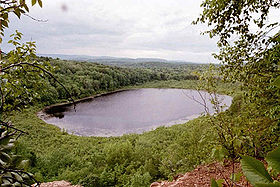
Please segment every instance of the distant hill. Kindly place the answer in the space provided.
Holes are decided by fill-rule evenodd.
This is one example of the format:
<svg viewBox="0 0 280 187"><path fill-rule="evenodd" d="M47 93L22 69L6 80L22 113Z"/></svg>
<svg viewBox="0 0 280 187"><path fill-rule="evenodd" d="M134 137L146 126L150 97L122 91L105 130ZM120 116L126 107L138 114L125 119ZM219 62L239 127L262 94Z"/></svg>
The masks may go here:
<svg viewBox="0 0 280 187"><path fill-rule="evenodd" d="M190 64L197 64L197 63L181 61L173 61L164 59L156 58L123 58L119 57L101 56L97 56L77 55L73 55L53 54L38 54L38 56L49 57L55 58L59 58L65 60L84 61L91 62L95 62L104 64L109 65L127 65L131 64L140 63L154 62L163 63Z"/></svg>

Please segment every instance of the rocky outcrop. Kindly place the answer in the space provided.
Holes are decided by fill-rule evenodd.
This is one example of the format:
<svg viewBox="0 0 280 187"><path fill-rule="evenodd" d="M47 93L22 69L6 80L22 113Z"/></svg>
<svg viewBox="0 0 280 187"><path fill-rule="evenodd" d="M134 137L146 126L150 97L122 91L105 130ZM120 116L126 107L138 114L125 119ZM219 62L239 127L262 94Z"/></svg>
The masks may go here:
<svg viewBox="0 0 280 187"><path fill-rule="evenodd" d="M78 185L73 185L69 182L65 181L52 181L54 182L42 183L41 182L40 187L83 187ZM35 185L32 186L35 187Z"/></svg>
<svg viewBox="0 0 280 187"><path fill-rule="evenodd" d="M212 164L204 165L200 166L195 169L194 170L183 175L177 175L172 182L168 181L165 181L155 182L150 185L150 187L209 187L211 183L211 179L225 179L229 181L230 177L233 172L233 171L236 173L241 171L241 167L240 163L235 163L234 165L234 171L233 169L233 164L228 162L223 164L217 162ZM246 186L250 187L251 185L250 186L243 175L235 185L238 186ZM226 181L225 183L224 181L223 186L229 186Z"/></svg>

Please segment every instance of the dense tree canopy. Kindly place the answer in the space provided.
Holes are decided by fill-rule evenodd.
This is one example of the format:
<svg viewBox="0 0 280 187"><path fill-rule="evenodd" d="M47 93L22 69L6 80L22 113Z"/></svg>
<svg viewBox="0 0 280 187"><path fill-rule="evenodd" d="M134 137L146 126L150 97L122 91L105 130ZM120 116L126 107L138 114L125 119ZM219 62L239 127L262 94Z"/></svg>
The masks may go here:
<svg viewBox="0 0 280 187"><path fill-rule="evenodd" d="M224 65L221 68L224 79L233 82L241 82L243 87L247 92L248 99L254 100L264 113L275 119L280 118L279 114L276 113L279 111L279 99L280 95L279 90L279 78L280 71L279 67L280 63L279 54L280 35L278 22L270 23L268 19L270 11L275 10L279 11L280 3L278 0L266 0L254 1L244 0L240 1L232 0L205 0L201 5L204 9L202 14L195 23L202 22L207 23L210 28L206 33L211 37L219 37L218 45L220 48L220 53L214 56Z"/></svg>
<svg viewBox="0 0 280 187"><path fill-rule="evenodd" d="M150 81L171 80L197 80L197 76L192 74L193 69L200 70L202 66L198 65L187 65L183 67L168 68L169 66L164 64L157 68L138 68L109 66L96 63L69 61L49 58L47 57L40 57L36 60L44 62L49 62L54 68L54 75L60 83L61 82L68 89L74 98L82 98L88 96L94 95L99 93L111 91L129 86L142 84ZM62 87L51 78L48 78L46 91L40 94L40 102L48 104L52 104L61 100L67 98L67 93Z"/></svg>

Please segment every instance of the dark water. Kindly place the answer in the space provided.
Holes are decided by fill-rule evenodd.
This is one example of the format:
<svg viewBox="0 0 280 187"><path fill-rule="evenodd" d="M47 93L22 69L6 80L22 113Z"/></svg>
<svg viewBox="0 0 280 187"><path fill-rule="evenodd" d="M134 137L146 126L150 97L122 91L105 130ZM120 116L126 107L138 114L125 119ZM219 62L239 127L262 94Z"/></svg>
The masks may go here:
<svg viewBox="0 0 280 187"><path fill-rule="evenodd" d="M198 116L204 112L204 107L188 97L193 97L198 101L203 102L197 91L192 90L172 89L152 89L141 89L124 91L95 98L91 101L77 104L75 112L71 106L66 107L64 112L52 113L55 115L60 117L52 117L45 120L48 123L53 124L65 129L68 133L73 133L77 135L88 136L118 136L130 133L140 133L144 131L148 131L156 128L160 126L171 126L171 125L183 123ZM219 96L228 107L231 103L231 97L227 96ZM202 92L203 97L209 98L209 94ZM212 108L209 101L208 102L208 106Z"/></svg>

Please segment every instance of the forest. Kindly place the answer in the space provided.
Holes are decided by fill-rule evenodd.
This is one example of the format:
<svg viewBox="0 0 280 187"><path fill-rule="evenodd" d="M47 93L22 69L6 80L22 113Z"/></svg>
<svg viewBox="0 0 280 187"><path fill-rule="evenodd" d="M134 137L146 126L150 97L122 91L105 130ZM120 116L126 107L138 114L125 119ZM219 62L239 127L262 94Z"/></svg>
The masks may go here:
<svg viewBox="0 0 280 187"><path fill-rule="evenodd" d="M37 57L37 60L52 64L50 65L54 68L53 73L57 80L64 85L74 99L78 99L94 95L105 92L113 91L119 89L129 86L140 85L147 82L167 80L197 80L199 77L192 72L203 70L203 65L176 66L176 64L172 66L169 64L157 64L157 67L143 67L135 68L111 66L95 63L85 62L69 61L49 58L47 57ZM44 86L46 88L42 93L38 95L39 102L47 104L53 104L66 99L69 97L64 89L54 80L50 77L46 77L47 81ZM35 89L30 84L29 88ZM11 100L10 102L15 102Z"/></svg>
<svg viewBox="0 0 280 187"><path fill-rule="evenodd" d="M213 56L222 63L218 65L171 64L155 62L113 66L90 62L81 62L36 56L36 42L22 42L23 34L18 31L11 35L9 43L15 48L1 56L0 81L1 85L0 92L1 97L0 114L1 127L0 136L0 186L29 186L36 183L58 180L66 180L84 186L126 186L136 187L149 186L153 181L173 180L178 174L193 170L199 165L217 162L233 164L231 178L211 179L211 186L239 186L239 176L244 176L252 186L280 186L280 97L280 42L279 23L267 24L266 20L271 9L280 9L280 1L233 1L211 0L202 2L203 12L193 24L206 23L210 29L204 33L218 38L219 53ZM71 135L65 130L44 122L35 114L49 105L83 98L120 89L149 88L176 88L202 90L214 95L219 94L226 94L233 97L232 105L225 112L219 112L220 102L213 97L211 101L217 109L216 113L203 115L186 123L156 129L142 134L129 134L118 137L86 137ZM9 14L14 13L19 19L23 13L29 13L29 5L22 1L1 1L1 26L0 30L1 40L5 29L9 27ZM234 165L241 162L242 173L235 171ZM32 0L30 4L42 6L42 0ZM258 31L251 29L253 24L257 27ZM255 12L260 14L252 17Z"/></svg>

